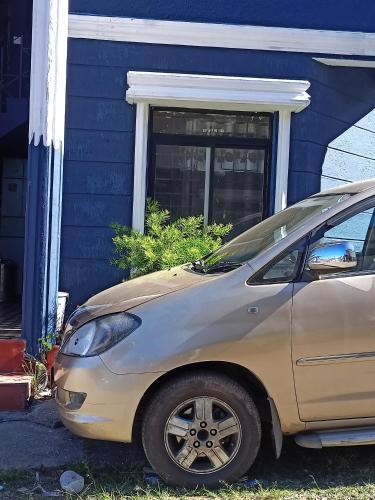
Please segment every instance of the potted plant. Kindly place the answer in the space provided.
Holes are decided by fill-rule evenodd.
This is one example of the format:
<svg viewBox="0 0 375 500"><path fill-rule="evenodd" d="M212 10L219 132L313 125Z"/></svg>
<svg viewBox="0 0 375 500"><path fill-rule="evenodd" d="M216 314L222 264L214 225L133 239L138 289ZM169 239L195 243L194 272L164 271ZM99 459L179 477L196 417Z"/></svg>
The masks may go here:
<svg viewBox="0 0 375 500"><path fill-rule="evenodd" d="M41 358L47 369L48 374L51 385L53 381L52 370L59 348L59 345L56 344L56 339L57 337L55 333L49 332L45 337L38 339L39 343L39 349Z"/></svg>

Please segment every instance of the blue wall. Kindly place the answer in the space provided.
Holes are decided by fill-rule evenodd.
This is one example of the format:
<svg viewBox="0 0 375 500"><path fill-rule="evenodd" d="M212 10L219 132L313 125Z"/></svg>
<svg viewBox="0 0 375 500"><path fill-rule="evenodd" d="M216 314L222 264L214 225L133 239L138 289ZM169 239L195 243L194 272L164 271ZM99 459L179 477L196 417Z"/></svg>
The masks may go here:
<svg viewBox="0 0 375 500"><path fill-rule="evenodd" d="M141 70L236 75L259 77L305 79L310 80L312 101L307 110L293 116L291 136L291 162L289 202L293 202L319 190L321 169L327 146L330 142L375 107L375 81L372 70L328 67L313 61L312 55L210 48L165 46L73 39L69 40L66 133L60 289L71 293L70 308L83 302L89 295L119 281L122 275L109 262L112 250L110 223L115 221L125 224L131 223L135 110L125 102L127 70ZM143 1L126 3L136 16L135 6ZM155 2L160 12L165 2ZM108 5L121 4L113 1L105 4L108 10ZM78 2L72 2L73 9ZM88 3L81 0L80 5Z"/></svg>
<svg viewBox="0 0 375 500"><path fill-rule="evenodd" d="M66 115L66 136L64 173L60 289L71 292L70 308L76 306L89 296L103 288L121 280L122 275L110 262L112 247L111 239L113 232L109 227L112 222L131 224L134 138L133 126L134 120L134 109L126 104L123 98L124 76L114 76L112 68L88 66L79 64L70 64L68 71L68 93Z"/></svg>
<svg viewBox="0 0 375 500"><path fill-rule="evenodd" d="M70 0L70 12L75 13L83 13L112 16L175 20L182 20L196 22L204 22L242 24L320 29L363 31L375 32L375 4L374 0L231 0L217 0L213 2L209 0L86 0Z"/></svg>

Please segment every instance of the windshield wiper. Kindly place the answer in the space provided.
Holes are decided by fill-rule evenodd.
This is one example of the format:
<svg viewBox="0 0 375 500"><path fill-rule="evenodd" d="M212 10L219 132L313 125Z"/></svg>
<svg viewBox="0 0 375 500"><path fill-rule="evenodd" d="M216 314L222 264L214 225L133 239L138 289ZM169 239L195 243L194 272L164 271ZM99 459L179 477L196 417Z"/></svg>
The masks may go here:
<svg viewBox="0 0 375 500"><path fill-rule="evenodd" d="M237 262L233 261L220 261L206 269L205 270L206 273L223 272L227 272L242 266L242 263Z"/></svg>
<svg viewBox="0 0 375 500"><path fill-rule="evenodd" d="M203 259L199 259L195 261L194 260L191 264L191 267L193 270L194 271L202 273L205 273L206 271L204 264L204 260Z"/></svg>

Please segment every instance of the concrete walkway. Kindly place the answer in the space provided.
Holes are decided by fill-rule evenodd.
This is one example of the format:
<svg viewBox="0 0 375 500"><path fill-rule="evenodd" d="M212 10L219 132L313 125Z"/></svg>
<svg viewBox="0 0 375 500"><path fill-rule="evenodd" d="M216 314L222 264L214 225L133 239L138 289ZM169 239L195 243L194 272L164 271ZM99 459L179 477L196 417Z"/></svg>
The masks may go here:
<svg viewBox="0 0 375 500"><path fill-rule="evenodd" d="M65 467L78 462L88 462L94 467L102 467L125 464L131 462L142 462L144 458L142 451L130 445L100 441L88 440L72 435L60 422L54 400L49 400L42 402L35 402L29 412L0 412L0 470L19 469L32 469Z"/></svg>

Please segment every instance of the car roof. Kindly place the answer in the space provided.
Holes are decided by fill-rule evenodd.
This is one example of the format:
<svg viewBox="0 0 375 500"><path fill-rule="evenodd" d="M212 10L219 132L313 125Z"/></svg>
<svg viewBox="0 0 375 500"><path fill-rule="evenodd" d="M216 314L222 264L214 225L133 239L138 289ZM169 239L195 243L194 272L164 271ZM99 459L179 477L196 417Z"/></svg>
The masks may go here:
<svg viewBox="0 0 375 500"><path fill-rule="evenodd" d="M360 181L351 183L343 184L337 187L326 190L318 194L318 195L333 194L342 194L346 193L353 194L359 193L366 190L371 188L375 188L375 178L374 178L363 181Z"/></svg>

